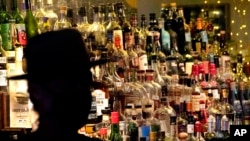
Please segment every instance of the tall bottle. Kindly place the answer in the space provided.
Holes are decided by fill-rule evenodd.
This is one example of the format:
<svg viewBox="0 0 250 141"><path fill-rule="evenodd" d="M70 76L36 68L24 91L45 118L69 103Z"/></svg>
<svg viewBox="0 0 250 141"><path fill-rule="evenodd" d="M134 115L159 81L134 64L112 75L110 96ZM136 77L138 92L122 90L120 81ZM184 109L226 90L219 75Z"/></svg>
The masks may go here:
<svg viewBox="0 0 250 141"><path fill-rule="evenodd" d="M12 36L9 31L10 31L11 27L10 21L11 17L9 13L8 14L7 9L6 0L1 0L0 7L1 5L0 14L0 27L1 25L0 30L1 28L0 33L2 37L2 46L4 50L13 50L12 45L11 39L10 37Z"/></svg>
<svg viewBox="0 0 250 141"><path fill-rule="evenodd" d="M54 26L57 20L58 20L58 16L53 9L53 0L46 0L45 4L44 2L45 15L47 20L47 24L44 24L49 27L45 28L49 31L53 31L54 30Z"/></svg>
<svg viewBox="0 0 250 141"><path fill-rule="evenodd" d="M111 132L109 138L110 141L122 141L122 139L121 135L119 131L119 113L117 112L111 112Z"/></svg>
<svg viewBox="0 0 250 141"><path fill-rule="evenodd" d="M29 39L33 37L38 34L39 34L39 32L38 25L34 16L33 15L31 4L31 0L25 0L26 11L26 15L24 20L25 24L26 34L28 39Z"/></svg>

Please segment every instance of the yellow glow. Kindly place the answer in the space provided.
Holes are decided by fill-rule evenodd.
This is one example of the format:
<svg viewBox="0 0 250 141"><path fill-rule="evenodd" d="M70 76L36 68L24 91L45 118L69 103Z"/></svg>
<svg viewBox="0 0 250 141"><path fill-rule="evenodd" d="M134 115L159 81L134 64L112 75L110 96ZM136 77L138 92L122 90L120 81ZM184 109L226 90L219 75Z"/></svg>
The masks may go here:
<svg viewBox="0 0 250 141"><path fill-rule="evenodd" d="M246 13L243 13L243 15L246 15Z"/></svg>
<svg viewBox="0 0 250 141"><path fill-rule="evenodd" d="M244 14L246 11L247 10L243 10Z"/></svg>
<svg viewBox="0 0 250 141"><path fill-rule="evenodd" d="M238 13L240 13L240 10L237 10Z"/></svg>
<svg viewBox="0 0 250 141"><path fill-rule="evenodd" d="M234 10L237 10L237 7L235 5Z"/></svg>
<svg viewBox="0 0 250 141"><path fill-rule="evenodd" d="M207 4L207 1L205 0L204 3Z"/></svg>
<svg viewBox="0 0 250 141"><path fill-rule="evenodd" d="M239 36L239 33L236 33L236 36Z"/></svg>
<svg viewBox="0 0 250 141"><path fill-rule="evenodd" d="M220 2L222 1L218 0L217 3L222 3Z"/></svg>
<svg viewBox="0 0 250 141"><path fill-rule="evenodd" d="M242 25L243 28L247 28L246 27L245 23L244 25Z"/></svg>
<svg viewBox="0 0 250 141"><path fill-rule="evenodd" d="M204 12L204 9L201 9L201 12Z"/></svg>
<svg viewBox="0 0 250 141"><path fill-rule="evenodd" d="M241 49L243 46L241 43L240 45Z"/></svg>
<svg viewBox="0 0 250 141"><path fill-rule="evenodd" d="M238 41L241 43L242 43L242 40Z"/></svg>
<svg viewBox="0 0 250 141"><path fill-rule="evenodd" d="M248 32L245 32L245 35L248 35Z"/></svg>
<svg viewBox="0 0 250 141"><path fill-rule="evenodd" d="M213 14L218 15L221 13L218 11L213 11Z"/></svg>
<svg viewBox="0 0 250 141"><path fill-rule="evenodd" d="M233 21L232 19L231 23L235 23L234 19Z"/></svg>
<svg viewBox="0 0 250 141"><path fill-rule="evenodd" d="M233 32L231 32L230 34L232 37L233 33Z"/></svg>

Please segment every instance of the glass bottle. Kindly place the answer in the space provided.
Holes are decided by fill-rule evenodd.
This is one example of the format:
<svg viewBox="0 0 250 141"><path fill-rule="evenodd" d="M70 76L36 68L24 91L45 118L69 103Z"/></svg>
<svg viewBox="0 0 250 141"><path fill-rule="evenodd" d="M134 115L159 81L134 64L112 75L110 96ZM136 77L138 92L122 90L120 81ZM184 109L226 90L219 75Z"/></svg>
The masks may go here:
<svg viewBox="0 0 250 141"><path fill-rule="evenodd" d="M45 4L44 2L45 6L44 4L46 19L47 21L45 22L45 26L47 26L47 31L52 31L57 29L54 29L54 26L59 17L58 16L53 9L54 8L53 4L53 0L46 0ZM59 5L59 9L60 11L60 7Z"/></svg>
<svg viewBox="0 0 250 141"><path fill-rule="evenodd" d="M189 115L188 118L187 130L188 136L187 140L190 141L196 141L196 139L194 135L194 123L195 125L194 117L191 115Z"/></svg>
<svg viewBox="0 0 250 141"><path fill-rule="evenodd" d="M207 132L206 132L204 137L206 141L213 141L213 140L215 137L216 136L215 131L215 124L216 120L215 122L215 117L211 115L210 114L207 120L208 122L208 128Z"/></svg>
<svg viewBox="0 0 250 141"><path fill-rule="evenodd" d="M11 38L12 34L10 32L11 28L10 19L11 21L11 16L7 10L6 0L1 0L0 3L0 27L1 31L0 29L0 34L2 37L2 49L9 51L13 50L14 49L12 43Z"/></svg>
<svg viewBox="0 0 250 141"><path fill-rule="evenodd" d="M12 0L11 6L11 10L10 17L11 15L10 21L11 27L11 31L9 31L13 34L11 34L12 38L12 45L13 47L17 45L18 44L20 44L22 46L26 46L27 43L26 36L24 33L25 29L24 19L20 12L19 11L17 0ZM10 47L10 50L13 50L13 48L11 49Z"/></svg>
<svg viewBox="0 0 250 141"><path fill-rule="evenodd" d="M110 141L122 141L122 139L121 135L119 131L119 113L117 112L111 112L111 132L109 138Z"/></svg>
<svg viewBox="0 0 250 141"><path fill-rule="evenodd" d="M196 137L196 141L205 141L205 140L202 136L202 125L200 121L199 120L195 122L195 126L194 129L195 127Z"/></svg>
<svg viewBox="0 0 250 141"><path fill-rule="evenodd" d="M60 12L60 16L56 22L55 22L54 26L54 30L59 30L67 28L71 28L72 27L71 23L67 20L66 16L67 8L66 6L60 6L59 8Z"/></svg>
<svg viewBox="0 0 250 141"><path fill-rule="evenodd" d="M90 25L88 21L88 19L87 15L86 6L81 6L83 7L80 7L78 12L79 18L78 25L78 29L81 33L84 41L86 42L87 41L88 33L88 29Z"/></svg>
<svg viewBox="0 0 250 141"><path fill-rule="evenodd" d="M108 141L108 137L107 128L102 128L99 130L100 134L100 140L103 141Z"/></svg>
<svg viewBox="0 0 250 141"><path fill-rule="evenodd" d="M31 1L29 0L25 0L26 10L26 15L24 20L25 26L26 31L27 39L29 39L33 37L38 34L39 34L38 24L37 23L34 16L33 15L31 7Z"/></svg>
<svg viewBox="0 0 250 141"><path fill-rule="evenodd" d="M164 22L165 24L165 19L161 18L159 20L158 18L158 23L160 30L160 35L161 51L166 55L170 55L170 43L171 43L170 39L170 35L168 31L166 30L165 29Z"/></svg>
<svg viewBox="0 0 250 141"><path fill-rule="evenodd" d="M46 17L46 13L45 12L43 0L39 0L35 3L37 4L35 14L34 12L34 16L37 22L38 26L39 29L41 33L45 32L47 27L44 27L44 24L47 22L44 20L48 20L44 17Z"/></svg>
<svg viewBox="0 0 250 141"><path fill-rule="evenodd" d="M170 130L170 120L172 116L176 116L175 110L168 104L167 103L167 97L166 99L165 97L160 99L161 103L161 106L157 109L154 111L154 116L158 121L159 119L160 125L160 130L165 132L165 135L168 136L169 136Z"/></svg>
<svg viewBox="0 0 250 141"><path fill-rule="evenodd" d="M141 48L140 41L139 32L135 32L137 33L134 33L134 47L136 54L137 52L138 60L138 69L140 70L144 70L148 69L148 61L146 51Z"/></svg>

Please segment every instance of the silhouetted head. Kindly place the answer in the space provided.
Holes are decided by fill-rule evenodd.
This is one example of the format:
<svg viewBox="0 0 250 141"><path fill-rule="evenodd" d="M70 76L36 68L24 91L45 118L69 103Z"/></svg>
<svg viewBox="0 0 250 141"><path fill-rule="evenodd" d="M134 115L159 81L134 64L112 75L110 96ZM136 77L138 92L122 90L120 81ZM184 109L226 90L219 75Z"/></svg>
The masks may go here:
<svg viewBox="0 0 250 141"><path fill-rule="evenodd" d="M92 75L89 69L94 65L105 62L106 61L90 62L88 54L83 42L81 35L77 30L71 29L65 29L58 31L53 31L41 34L34 37L29 40L24 52L27 63L27 74L12 77L8 79L28 79L28 91L30 95L30 98L34 105L34 109L39 113L40 119L44 118L53 117L64 125L65 128L78 129L86 123L91 104L91 95L90 88L92 81Z"/></svg>

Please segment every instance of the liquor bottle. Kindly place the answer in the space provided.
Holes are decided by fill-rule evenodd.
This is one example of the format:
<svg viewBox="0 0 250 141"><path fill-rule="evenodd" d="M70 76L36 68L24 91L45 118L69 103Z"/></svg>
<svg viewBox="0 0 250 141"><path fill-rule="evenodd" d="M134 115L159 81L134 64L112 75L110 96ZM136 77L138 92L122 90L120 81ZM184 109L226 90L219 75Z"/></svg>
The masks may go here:
<svg viewBox="0 0 250 141"><path fill-rule="evenodd" d="M71 28L72 27L71 23L67 20L66 16L67 12L67 6L60 6L59 8L60 12L60 16L56 22L55 22L54 26L54 30L59 30L67 28Z"/></svg>
<svg viewBox="0 0 250 141"><path fill-rule="evenodd" d="M26 36L24 33L25 32L25 28L24 19L22 15L20 14L18 6L17 0L12 0L11 3L11 9L10 16L11 18L9 19L10 27L11 25L10 31L12 38L12 48L11 48L7 51L13 51L16 45L20 44L22 46L26 46L27 43Z"/></svg>
<svg viewBox="0 0 250 141"><path fill-rule="evenodd" d="M225 30L221 30L220 33L219 41L220 43L221 61L222 73L225 73L226 69L225 71L226 66L226 62L227 62L229 61L230 63L230 57L227 46L226 45L226 34Z"/></svg>
<svg viewBox="0 0 250 141"><path fill-rule="evenodd" d="M242 53L238 53L237 56L237 62L236 66L237 64L236 69L236 81L237 83L242 82L246 82L247 80L247 78L244 72L243 71L243 57Z"/></svg>
<svg viewBox="0 0 250 141"><path fill-rule="evenodd" d="M184 12L182 7L179 7L177 12L178 16L176 18L176 31L178 38L178 50L180 54L184 54L185 42L185 31L184 22L185 24L184 16Z"/></svg>
<svg viewBox="0 0 250 141"><path fill-rule="evenodd" d="M139 32L135 32L134 35L134 47L136 54L137 52L138 58L138 69L141 70L147 70L148 68L148 60L146 51L141 48L140 41L140 37Z"/></svg>
<svg viewBox="0 0 250 141"><path fill-rule="evenodd" d="M187 140L190 141L196 141L196 139L194 135L194 123L195 125L194 117L191 115L189 115L188 118L187 130L188 136Z"/></svg>
<svg viewBox="0 0 250 141"><path fill-rule="evenodd" d="M159 20L158 18L158 23L160 30L160 37L161 51L166 55L170 55L170 43L171 43L170 39L170 35L168 31L166 30L165 29L164 22L165 24L165 19L161 18Z"/></svg>
<svg viewBox="0 0 250 141"><path fill-rule="evenodd" d="M122 139L121 135L119 131L119 113L117 112L111 112L111 132L109 138L110 141L122 141Z"/></svg>
<svg viewBox="0 0 250 141"><path fill-rule="evenodd" d="M73 9L72 8L68 8L66 14L67 12L66 17L67 19L70 23L72 27L73 28L77 28L78 27L76 19L76 16Z"/></svg>
<svg viewBox="0 0 250 141"><path fill-rule="evenodd" d="M197 52L199 55L201 52L201 42L202 44L201 32L203 31L202 24L202 20L201 18L197 18L196 25L197 26L193 29L192 29L191 33L192 39L192 45L193 51Z"/></svg>
<svg viewBox="0 0 250 141"><path fill-rule="evenodd" d="M45 4L44 2L45 13L46 17L45 15L47 22L46 20L45 26L47 26L47 31L52 31L57 29L54 29L54 26L57 20L58 20L58 16L56 12L55 12L53 8L54 8L53 1L54 0L46 0Z"/></svg>
<svg viewBox="0 0 250 141"><path fill-rule="evenodd" d="M215 137L216 136L215 131L215 117L211 115L209 115L208 120L208 128L207 132L206 132L204 137L206 141L213 141L213 140Z"/></svg>
<svg viewBox="0 0 250 141"><path fill-rule="evenodd" d="M80 6L78 13L79 17L78 26L79 24L78 29L81 33L84 41L87 42L88 33L88 29L90 25L88 19L87 15L86 6L82 6L81 8Z"/></svg>
<svg viewBox="0 0 250 141"><path fill-rule="evenodd" d="M154 112L154 116L158 121L159 119L161 131L165 131L163 132L167 135L165 136L169 136L170 130L170 120L172 116L176 116L175 110L167 103L167 98L163 97L165 98L161 98L161 104L160 108L156 109Z"/></svg>
<svg viewBox="0 0 250 141"><path fill-rule="evenodd" d="M195 128L196 136L196 141L205 141L205 139L201 136L203 136L202 133L202 124L198 119L195 123L194 128Z"/></svg>
<svg viewBox="0 0 250 141"><path fill-rule="evenodd" d="M45 29L49 27L45 26L44 28L44 24L45 24L47 19L46 18L45 19L46 15L44 7L44 3L43 0L38 0L36 3L37 7L36 5L36 11L34 11L34 16L38 25L39 30L42 34L43 33L48 30Z"/></svg>
<svg viewBox="0 0 250 141"><path fill-rule="evenodd" d="M6 0L1 0L0 3L1 8L0 11L0 34L2 37L2 49L0 50L4 50L9 51L14 49L12 45L12 42L10 37L13 36L10 33L11 26L10 22L11 16L7 10Z"/></svg>
<svg viewBox="0 0 250 141"><path fill-rule="evenodd" d="M190 52L191 47L190 49L188 45L190 43L186 42L186 45L185 45L183 57L184 61L185 73L188 73L186 74L191 75L192 67L192 66L194 63L194 59Z"/></svg>
<svg viewBox="0 0 250 141"><path fill-rule="evenodd" d="M102 128L99 130L100 134L100 140L103 141L108 141L108 137L107 128Z"/></svg>
<svg viewBox="0 0 250 141"><path fill-rule="evenodd" d="M152 67L152 63L151 65L152 60L152 56L153 52L152 54L153 50L153 40L152 36L146 36L146 45L145 49L147 56L148 64L148 68L151 69Z"/></svg>
<svg viewBox="0 0 250 141"><path fill-rule="evenodd" d="M166 136L166 140L164 141L177 141L178 140L176 126L176 116L171 116L170 119L170 129L169 134L170 135Z"/></svg>
<svg viewBox="0 0 250 141"><path fill-rule="evenodd" d="M37 35L38 33L39 35L39 32L38 25L34 16L33 15L31 7L31 0L25 0L26 11L26 15L24 20L25 24L26 33L27 37L27 39L29 39Z"/></svg>
<svg viewBox="0 0 250 141"><path fill-rule="evenodd" d="M107 37L110 38L109 36L111 36L112 40L116 38L114 38L115 36L113 35L120 34L121 37L122 35L122 29L118 22L117 21L117 16L115 12L114 5L115 4L109 4L108 7L108 19L106 27Z"/></svg>

